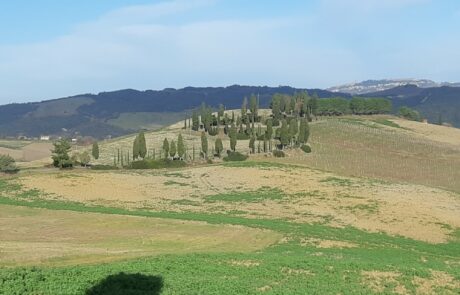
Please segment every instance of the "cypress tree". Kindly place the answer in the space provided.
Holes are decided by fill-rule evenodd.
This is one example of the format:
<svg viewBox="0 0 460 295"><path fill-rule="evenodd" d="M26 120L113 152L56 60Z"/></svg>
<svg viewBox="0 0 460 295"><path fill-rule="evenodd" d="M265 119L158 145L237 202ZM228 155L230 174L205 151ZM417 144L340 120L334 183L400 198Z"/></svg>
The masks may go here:
<svg viewBox="0 0 460 295"><path fill-rule="evenodd" d="M230 147L232 151L234 151L236 150L237 140L237 132L236 128L234 124L233 123L230 129L229 135L230 139Z"/></svg>
<svg viewBox="0 0 460 295"><path fill-rule="evenodd" d="M283 148L288 145L290 140L290 136L289 132L288 125L285 119L282 120L282 125L280 128L280 140L282 148Z"/></svg>
<svg viewBox="0 0 460 295"><path fill-rule="evenodd" d="M296 106L296 100L294 96L291 97L289 112L292 114L294 113Z"/></svg>
<svg viewBox="0 0 460 295"><path fill-rule="evenodd" d="M243 122L247 123L247 99L248 98L244 97L243 102L241 108L241 115ZM233 121L232 122L233 124Z"/></svg>
<svg viewBox="0 0 460 295"><path fill-rule="evenodd" d="M219 138L217 138L215 142L215 151L218 156L219 157L220 157L223 150L223 144L221 139Z"/></svg>
<svg viewBox="0 0 460 295"><path fill-rule="evenodd" d="M139 156L139 140L138 136L136 136L133 143L133 160L137 159Z"/></svg>
<svg viewBox="0 0 460 295"><path fill-rule="evenodd" d="M291 119L289 126L289 132L290 140L293 142L295 142L296 136L297 138L298 128L298 124L297 119L293 118L295 119Z"/></svg>
<svg viewBox="0 0 460 295"><path fill-rule="evenodd" d="M256 119L257 115L257 108L258 110L257 103L257 98L253 93L250 97L250 102L249 102L251 114L251 119L254 129L254 123Z"/></svg>
<svg viewBox="0 0 460 295"><path fill-rule="evenodd" d="M249 143L249 147L251 151L251 153L253 153L254 155L255 151L255 138L253 135L250 139Z"/></svg>
<svg viewBox="0 0 460 295"><path fill-rule="evenodd" d="M305 144L305 119L302 119L300 122L299 132L298 139L299 144Z"/></svg>
<svg viewBox="0 0 460 295"><path fill-rule="evenodd" d="M310 133L310 129L309 124L307 119L305 122L305 130L304 128L305 143L307 143L309 139Z"/></svg>
<svg viewBox="0 0 460 295"><path fill-rule="evenodd" d="M178 135L177 150L178 156L182 159L183 159L186 151L186 148L184 143L183 138L181 134Z"/></svg>
<svg viewBox="0 0 460 295"><path fill-rule="evenodd" d="M145 136L143 131L141 131L138 136L138 155L142 158L144 159L146 157L147 151Z"/></svg>
<svg viewBox="0 0 460 295"><path fill-rule="evenodd" d="M166 158L168 158L169 154L169 143L166 137L163 142L163 149L165 157Z"/></svg>
<svg viewBox="0 0 460 295"><path fill-rule="evenodd" d="M219 117L220 118L224 116L224 111L225 109L223 104L220 104L219 107L218 115Z"/></svg>
<svg viewBox="0 0 460 295"><path fill-rule="evenodd" d="M277 120L279 120L281 117L281 95L279 94L275 94L272 98L271 106L273 117Z"/></svg>
<svg viewBox="0 0 460 295"><path fill-rule="evenodd" d="M176 154L177 150L176 152L176 145L174 140L172 140L170 144L169 155L170 153L171 158L174 158Z"/></svg>
<svg viewBox="0 0 460 295"><path fill-rule="evenodd" d="M197 131L198 131L199 127L199 117L196 111L194 111L192 115L192 130Z"/></svg>
<svg viewBox="0 0 460 295"><path fill-rule="evenodd" d="M94 142L92 148L92 154L93 158L97 160L99 157L99 147L97 142Z"/></svg>
<svg viewBox="0 0 460 295"><path fill-rule="evenodd" d="M207 137L205 133L206 132L202 132L201 137L201 148L205 158L207 158L208 148L208 142Z"/></svg>
<svg viewBox="0 0 460 295"><path fill-rule="evenodd" d="M266 137L267 139L271 139L273 135L273 121L272 119L268 119L266 123L267 124Z"/></svg>

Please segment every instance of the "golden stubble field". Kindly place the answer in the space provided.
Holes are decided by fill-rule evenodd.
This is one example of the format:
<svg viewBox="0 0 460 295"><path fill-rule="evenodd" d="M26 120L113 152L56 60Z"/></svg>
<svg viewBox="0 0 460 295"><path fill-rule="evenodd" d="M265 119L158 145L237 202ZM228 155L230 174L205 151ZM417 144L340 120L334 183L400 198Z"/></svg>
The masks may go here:
<svg viewBox="0 0 460 295"><path fill-rule="evenodd" d="M155 211L198 212L210 212L257 218L275 219L279 218L301 223L308 222L315 222L337 227L351 226L374 232L385 232L392 235L399 235L432 243L442 243L448 241L451 235L460 225L460 196L456 193L434 188L411 184L388 183L367 179L339 177L333 174L296 166L275 166L255 164L255 167L235 167L219 165L188 168L175 171L151 171L85 172L73 173L65 172L23 176L17 180L28 189L37 189L45 193L48 198L127 208L141 208Z"/></svg>
<svg viewBox="0 0 460 295"><path fill-rule="evenodd" d="M1 205L0 210L0 265L4 266L48 264L53 265L62 265L82 263L99 263L122 259L163 254L229 252L247 252L261 249L279 240L282 235L270 231L239 226L221 225L213 225L202 222L183 221L168 219L102 214L40 209Z"/></svg>

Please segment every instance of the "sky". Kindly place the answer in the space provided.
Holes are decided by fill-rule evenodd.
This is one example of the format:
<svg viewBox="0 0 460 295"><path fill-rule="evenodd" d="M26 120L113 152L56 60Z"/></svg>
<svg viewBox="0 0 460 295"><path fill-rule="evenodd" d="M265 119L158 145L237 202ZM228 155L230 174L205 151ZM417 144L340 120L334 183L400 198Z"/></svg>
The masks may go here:
<svg viewBox="0 0 460 295"><path fill-rule="evenodd" d="M141 90L151 89L178 88L189 86L265 85L270 86L286 85L302 88L322 88L369 79L396 78L424 78L439 81L460 82L460 0L310 0L297 1L245 0L58 0L16 0L12 1L0 1L0 104L45 100L85 93L94 93L129 88Z"/></svg>

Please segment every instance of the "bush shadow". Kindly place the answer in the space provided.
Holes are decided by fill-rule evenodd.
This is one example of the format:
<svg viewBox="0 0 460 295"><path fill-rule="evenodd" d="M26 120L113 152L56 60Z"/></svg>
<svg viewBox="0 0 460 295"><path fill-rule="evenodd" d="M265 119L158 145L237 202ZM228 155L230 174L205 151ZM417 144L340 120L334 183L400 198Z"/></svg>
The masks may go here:
<svg viewBox="0 0 460 295"><path fill-rule="evenodd" d="M150 276L137 273L138 274L128 274L121 272L121 273L110 275L100 281L95 285L86 290L85 294L88 295L150 295L160 295L163 288L163 278L160 276Z"/></svg>

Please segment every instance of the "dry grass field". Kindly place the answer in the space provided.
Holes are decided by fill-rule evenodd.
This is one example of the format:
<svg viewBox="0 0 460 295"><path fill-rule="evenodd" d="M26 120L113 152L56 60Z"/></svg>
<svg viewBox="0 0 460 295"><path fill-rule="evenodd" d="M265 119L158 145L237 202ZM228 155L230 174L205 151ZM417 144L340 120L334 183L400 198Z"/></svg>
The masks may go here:
<svg viewBox="0 0 460 295"><path fill-rule="evenodd" d="M27 141L19 140L0 140L0 154L9 155L15 159L20 167L41 167L51 162L51 150L53 146L51 143L47 142Z"/></svg>
<svg viewBox="0 0 460 295"><path fill-rule="evenodd" d="M114 172L51 173L21 177L18 181L28 189L37 189L47 194L46 198L136 209L147 209L155 211L194 212L211 212L236 215L251 218L280 218L300 223L318 222L336 227L352 226L371 231L379 231L394 235L399 235L433 243L440 243L448 241L455 228L460 227L460 199L458 194L419 185L386 183L377 181L343 177L303 167L259 167L255 163L253 167L212 166L191 168L174 171L146 172L142 171Z"/></svg>

